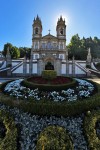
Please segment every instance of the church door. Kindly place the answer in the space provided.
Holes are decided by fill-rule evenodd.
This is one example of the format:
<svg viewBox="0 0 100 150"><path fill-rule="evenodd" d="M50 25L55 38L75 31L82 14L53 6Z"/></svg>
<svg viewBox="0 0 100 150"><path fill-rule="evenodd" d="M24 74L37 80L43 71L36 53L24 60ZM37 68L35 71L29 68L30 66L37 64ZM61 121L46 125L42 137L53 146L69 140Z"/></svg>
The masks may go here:
<svg viewBox="0 0 100 150"><path fill-rule="evenodd" d="M51 62L47 62L47 64L45 66L45 70L54 70L54 67Z"/></svg>

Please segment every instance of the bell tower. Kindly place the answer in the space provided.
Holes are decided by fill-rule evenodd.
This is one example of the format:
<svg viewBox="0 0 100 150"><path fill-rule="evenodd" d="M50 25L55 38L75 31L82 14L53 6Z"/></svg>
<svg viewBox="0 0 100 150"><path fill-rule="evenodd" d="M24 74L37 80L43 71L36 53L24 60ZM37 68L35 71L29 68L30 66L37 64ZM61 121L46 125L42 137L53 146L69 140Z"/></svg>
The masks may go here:
<svg viewBox="0 0 100 150"><path fill-rule="evenodd" d="M65 39L66 41L66 30L65 19L64 21L61 15L59 20L58 18L58 20L56 28L57 35L58 39Z"/></svg>
<svg viewBox="0 0 100 150"><path fill-rule="evenodd" d="M32 27L33 25L33 38L41 38L42 36L42 24L41 20L38 16L38 14L36 18L34 18L33 23Z"/></svg>
<svg viewBox="0 0 100 150"><path fill-rule="evenodd" d="M41 20L38 15L36 16L38 17L34 18L32 27L33 27L32 41L32 48L36 50L40 48L40 40L42 36L42 24Z"/></svg>

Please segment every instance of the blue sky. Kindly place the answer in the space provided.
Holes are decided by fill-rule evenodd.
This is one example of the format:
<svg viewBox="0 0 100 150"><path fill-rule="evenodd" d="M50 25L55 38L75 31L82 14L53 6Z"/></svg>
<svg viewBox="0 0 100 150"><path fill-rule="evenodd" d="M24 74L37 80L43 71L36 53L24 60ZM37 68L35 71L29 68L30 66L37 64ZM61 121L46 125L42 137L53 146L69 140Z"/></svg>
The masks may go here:
<svg viewBox="0 0 100 150"><path fill-rule="evenodd" d="M57 18L61 15L65 17L67 26L66 35L67 40L66 45L69 43L72 36L78 33L81 38L84 36L86 38L91 36L92 37L97 36L99 39L100 37L100 0L0 0L0 50L2 50L4 45L8 42L13 44L13 45L18 47L22 46L31 47L32 43L32 25L34 17L38 14L42 21L43 29L43 35L49 34L48 33L49 28L51 30L51 34L56 35L56 24Z"/></svg>

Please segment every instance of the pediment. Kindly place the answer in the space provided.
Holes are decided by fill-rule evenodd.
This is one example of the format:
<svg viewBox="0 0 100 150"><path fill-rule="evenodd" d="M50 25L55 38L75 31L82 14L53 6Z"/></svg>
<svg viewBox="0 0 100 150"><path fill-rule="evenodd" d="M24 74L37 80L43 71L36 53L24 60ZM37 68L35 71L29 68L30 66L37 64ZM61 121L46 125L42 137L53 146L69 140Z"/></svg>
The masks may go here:
<svg viewBox="0 0 100 150"><path fill-rule="evenodd" d="M42 39L56 39L57 41L57 37L54 36L50 34L43 36Z"/></svg>

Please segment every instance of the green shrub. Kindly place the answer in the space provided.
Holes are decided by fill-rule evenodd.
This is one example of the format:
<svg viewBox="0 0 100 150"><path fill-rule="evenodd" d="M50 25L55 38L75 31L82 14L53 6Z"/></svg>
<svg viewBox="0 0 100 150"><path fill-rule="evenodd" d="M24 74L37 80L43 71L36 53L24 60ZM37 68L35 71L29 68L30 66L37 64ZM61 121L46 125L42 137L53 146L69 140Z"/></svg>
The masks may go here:
<svg viewBox="0 0 100 150"><path fill-rule="evenodd" d="M72 142L68 134L65 129L59 126L49 126L43 130L40 134L38 138L36 150L43 150L41 149L46 150L52 150L50 149L55 150L64 150L68 149L69 150L73 150L73 147Z"/></svg>
<svg viewBox="0 0 100 150"><path fill-rule="evenodd" d="M17 131L14 121L12 117L10 117L10 114L4 111L0 110L0 121L2 121L5 126L5 127L7 131L6 132L6 136L1 140L0 141L0 150L17 150Z"/></svg>
<svg viewBox="0 0 100 150"><path fill-rule="evenodd" d="M48 80L52 80L52 79L56 78L57 74L56 71L52 70L46 70L42 71L42 77Z"/></svg>
<svg viewBox="0 0 100 150"><path fill-rule="evenodd" d="M85 134L87 138L88 144L89 149L92 150L100 150L100 140L97 136L95 127L96 127L97 120L98 121L100 121L100 110L96 111L94 111L90 113L90 114L85 117L84 124L84 128Z"/></svg>
<svg viewBox="0 0 100 150"><path fill-rule="evenodd" d="M59 91L61 91L62 88L62 90L66 90L66 89L75 87L77 84L76 80L73 79L69 77L66 78L68 78L72 81L70 83L60 84L55 85L49 84L41 84L33 83L27 80L29 79L30 79L30 78L23 80L21 84L26 87L30 88L31 89L36 89L37 88L42 91L56 91L54 90Z"/></svg>
<svg viewBox="0 0 100 150"><path fill-rule="evenodd" d="M71 102L57 102L49 101L46 99L45 99L38 101L34 100L34 99L26 101L24 100L17 100L13 97L7 96L2 93L0 95L0 102L2 102L4 104L8 105L12 107L17 107L21 109L26 112L28 112L32 114L40 115L40 116L44 115L48 115L65 116L65 117L68 116L76 115L84 112L95 108L99 106L100 106L100 85L98 84L96 84L96 87L98 87L98 93L95 93L92 97L85 99L84 99L81 101L79 100ZM43 88L42 86L41 88Z"/></svg>

